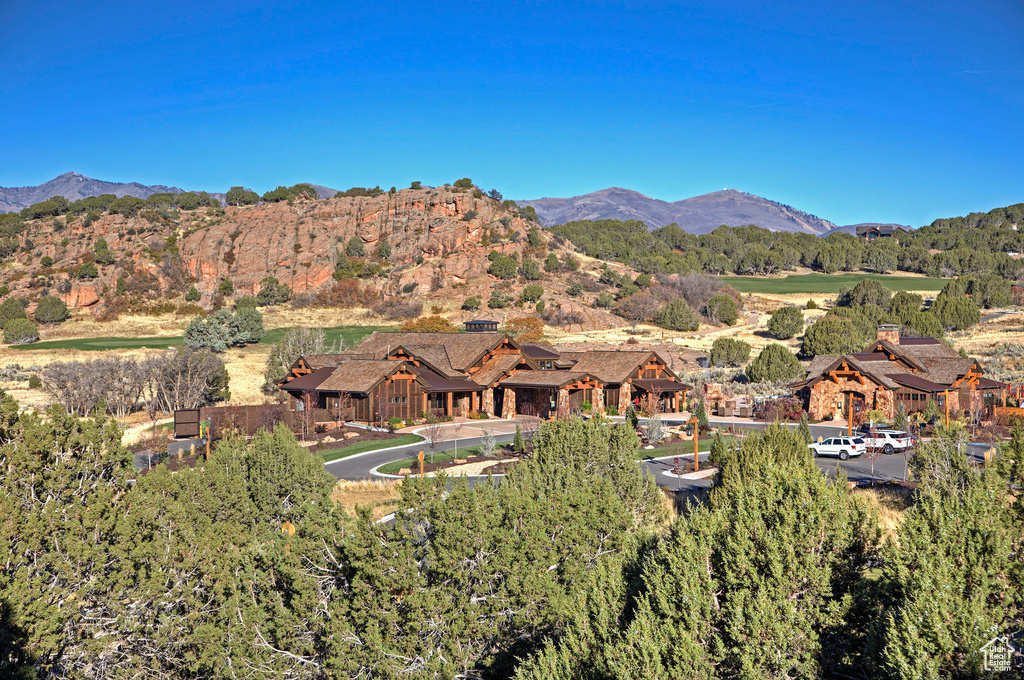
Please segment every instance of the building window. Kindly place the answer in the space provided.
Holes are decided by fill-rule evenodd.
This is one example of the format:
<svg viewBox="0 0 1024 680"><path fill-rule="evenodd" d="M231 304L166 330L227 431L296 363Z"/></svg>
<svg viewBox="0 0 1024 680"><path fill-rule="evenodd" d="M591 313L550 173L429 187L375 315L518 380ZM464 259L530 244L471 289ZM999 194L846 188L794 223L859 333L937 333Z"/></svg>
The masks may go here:
<svg viewBox="0 0 1024 680"><path fill-rule="evenodd" d="M553 370L553 360L541 360L540 365L542 370Z"/></svg>
<svg viewBox="0 0 1024 680"><path fill-rule="evenodd" d="M408 402L408 396L395 396L390 398L390 403L395 404L402 404Z"/></svg>

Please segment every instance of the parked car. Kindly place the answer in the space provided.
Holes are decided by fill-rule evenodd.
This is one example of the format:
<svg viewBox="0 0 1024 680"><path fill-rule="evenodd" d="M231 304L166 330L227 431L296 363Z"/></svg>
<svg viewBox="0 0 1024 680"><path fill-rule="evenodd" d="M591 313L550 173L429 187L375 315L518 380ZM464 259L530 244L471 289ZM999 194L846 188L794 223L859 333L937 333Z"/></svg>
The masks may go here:
<svg viewBox="0 0 1024 680"><path fill-rule="evenodd" d="M864 439L860 437L834 437L818 442L809 444L808 447L813 452L815 457L822 455L828 455L837 456L841 460L846 460L850 457L863 455L866 451L866 445Z"/></svg>
<svg viewBox="0 0 1024 680"><path fill-rule="evenodd" d="M890 430L876 430L869 432L863 436L866 446L870 449L876 449L887 455L896 452L904 452L913 448L916 442L916 438L904 431Z"/></svg>

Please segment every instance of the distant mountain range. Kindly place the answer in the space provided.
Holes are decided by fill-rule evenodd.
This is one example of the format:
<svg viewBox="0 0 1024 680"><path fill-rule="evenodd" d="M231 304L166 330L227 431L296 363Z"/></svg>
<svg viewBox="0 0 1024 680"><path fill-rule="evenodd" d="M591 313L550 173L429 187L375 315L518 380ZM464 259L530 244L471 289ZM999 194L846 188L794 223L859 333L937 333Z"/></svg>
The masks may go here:
<svg viewBox="0 0 1024 680"><path fill-rule="evenodd" d="M614 219L643 221L652 229L675 222L687 232L698 234L707 233L722 225L739 226L752 224L775 231L803 232L821 235L837 228L834 223L774 201L736 190L724 190L673 202L654 199L632 190L614 187L584 195L568 198L547 198L517 201L521 205L533 206L543 224L550 225L579 220Z"/></svg>
<svg viewBox="0 0 1024 680"><path fill-rule="evenodd" d="M156 193L182 193L186 190L177 187L161 185L144 185L136 182L122 183L93 179L76 172L68 172L37 186L10 187L0 187L0 212L16 212L35 203L57 196L63 196L70 201L75 201L83 198L105 194L113 194L118 197L131 196L144 199ZM314 184L310 184L317 191L321 198L329 198L337 194L337 190ZM225 193L208 192L223 203L225 200Z"/></svg>

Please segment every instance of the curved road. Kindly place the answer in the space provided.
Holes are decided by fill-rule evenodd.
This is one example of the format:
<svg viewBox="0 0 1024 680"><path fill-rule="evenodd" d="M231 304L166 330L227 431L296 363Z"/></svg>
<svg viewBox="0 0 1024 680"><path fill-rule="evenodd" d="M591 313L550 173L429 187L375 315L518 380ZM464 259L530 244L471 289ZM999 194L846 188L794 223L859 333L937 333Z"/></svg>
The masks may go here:
<svg viewBox="0 0 1024 680"><path fill-rule="evenodd" d="M906 458L901 454L882 455L875 463L873 474L870 463L864 456L840 462L837 458L821 457L815 460L827 476L834 477L841 468L851 481L865 482L872 480L901 480L906 478ZM373 478L372 469L390 462L415 457L420 450L429 451L424 441L416 444L358 454L326 463L325 468L338 479L364 480ZM644 458L640 464L653 475L659 485L673 489L691 489L710 486L711 478L684 480L663 474L673 467L672 457L658 459ZM495 440L502 444L512 441L514 434L514 423L507 421L484 421L463 426L472 434L480 427L495 430ZM810 426L812 436L825 438L845 434L846 427L818 424ZM734 426L738 429L764 429L766 424L745 420L729 421L715 420L713 426ZM458 448L467 448L482 444L482 439L478 435L458 438ZM437 451L447 451L455 448L455 442L444 442ZM972 453L979 458L985 447L972 444ZM667 425L677 425L680 421L665 419ZM705 461L708 454L702 451L698 459ZM470 477L470 484L485 477Z"/></svg>

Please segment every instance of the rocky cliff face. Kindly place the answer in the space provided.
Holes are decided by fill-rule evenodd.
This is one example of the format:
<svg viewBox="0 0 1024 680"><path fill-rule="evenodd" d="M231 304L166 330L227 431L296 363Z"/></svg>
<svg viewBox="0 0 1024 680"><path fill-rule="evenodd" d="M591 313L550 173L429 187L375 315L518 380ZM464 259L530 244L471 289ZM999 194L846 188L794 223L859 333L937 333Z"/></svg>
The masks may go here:
<svg viewBox="0 0 1024 680"><path fill-rule="evenodd" d="M382 240L387 239L392 252L383 265L388 275L365 279L365 283L389 295L399 292L407 283L418 283L418 291L432 291L471 282L488 288L493 281L487 274L490 250L522 253L528 249L526 234L533 225L487 197L475 197L473 191L444 187L436 189L405 190L373 197L350 197L277 203L215 210L178 211L162 214L144 212L132 218L108 214L87 226L81 216L66 224L64 218L31 222L22 237L32 249L15 254L0 277L17 294L29 294L42 287L56 289L71 306L92 306L115 288L118 277L124 276L128 285L151 276L166 290L174 290L179 278L165 262L180 257L180 269L208 299L223 278L231 278L237 294L257 294L262 278L273 276L299 294L333 283L332 275L352 236L361 240L369 261L373 261ZM97 280L77 280L72 274L82 262L95 259L96 241L104 238L117 262L100 267ZM52 258L52 266L42 267L43 256Z"/></svg>

